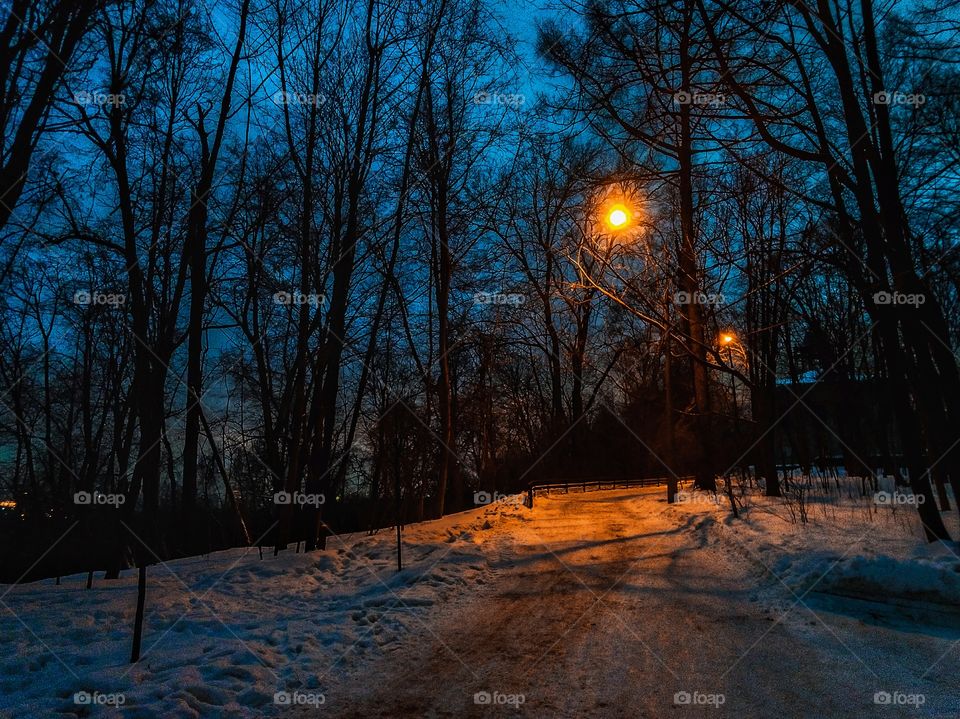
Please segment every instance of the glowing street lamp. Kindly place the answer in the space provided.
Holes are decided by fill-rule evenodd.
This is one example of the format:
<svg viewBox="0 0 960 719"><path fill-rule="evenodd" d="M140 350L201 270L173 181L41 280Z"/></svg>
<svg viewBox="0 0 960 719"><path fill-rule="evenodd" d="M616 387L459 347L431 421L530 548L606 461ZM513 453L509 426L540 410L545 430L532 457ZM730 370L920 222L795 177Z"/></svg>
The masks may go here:
<svg viewBox="0 0 960 719"><path fill-rule="evenodd" d="M732 354L733 350L737 350L746 365L747 359L746 350L732 331L727 331L719 335L719 344L728 348L729 355L732 361Z"/></svg>
<svg viewBox="0 0 960 719"><path fill-rule="evenodd" d="M631 224L632 214L630 210L626 205L618 203L611 206L606 214L606 223L609 229L615 231L621 230L626 228Z"/></svg>

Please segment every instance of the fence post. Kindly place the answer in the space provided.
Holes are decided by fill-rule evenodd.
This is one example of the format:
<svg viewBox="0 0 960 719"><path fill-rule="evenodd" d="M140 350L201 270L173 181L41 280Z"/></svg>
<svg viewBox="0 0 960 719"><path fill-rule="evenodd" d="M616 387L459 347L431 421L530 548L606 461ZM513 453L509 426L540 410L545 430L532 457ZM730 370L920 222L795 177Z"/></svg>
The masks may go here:
<svg viewBox="0 0 960 719"><path fill-rule="evenodd" d="M528 486L528 506L531 510L533 508L534 496L534 490L532 486Z"/></svg>

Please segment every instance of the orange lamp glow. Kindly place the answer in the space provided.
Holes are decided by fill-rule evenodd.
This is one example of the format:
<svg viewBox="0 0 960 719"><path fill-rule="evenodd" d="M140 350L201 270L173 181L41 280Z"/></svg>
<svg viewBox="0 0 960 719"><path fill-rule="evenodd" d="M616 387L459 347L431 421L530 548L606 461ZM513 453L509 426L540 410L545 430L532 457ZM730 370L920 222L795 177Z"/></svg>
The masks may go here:
<svg viewBox="0 0 960 719"><path fill-rule="evenodd" d="M623 204L614 204L608 211L606 219L606 223L611 230L620 230L626 228L631 223L631 214L629 209Z"/></svg>

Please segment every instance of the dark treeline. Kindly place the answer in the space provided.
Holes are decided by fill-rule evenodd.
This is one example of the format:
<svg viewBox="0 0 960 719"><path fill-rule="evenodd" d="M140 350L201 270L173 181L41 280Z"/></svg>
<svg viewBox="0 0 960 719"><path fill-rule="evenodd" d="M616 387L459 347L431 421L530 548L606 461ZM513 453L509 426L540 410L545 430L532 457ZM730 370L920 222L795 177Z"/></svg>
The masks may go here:
<svg viewBox="0 0 960 719"><path fill-rule="evenodd" d="M895 3L755 0L602 0L545 8L535 49L514 42L511 11L482 0L228 0L209 7L191 0L11 0L0 9L0 299L0 489L4 579L100 569L113 576L124 566L246 543L321 549L328 534L414 521L474 506L474 492L514 492L541 478L693 475L705 490L733 472L751 476L772 496L787 490L776 471L786 453L806 471L829 460L863 477L883 468L928 500L918 505L929 539L949 537L942 513L960 493L960 375L957 364L959 95L958 3L946 0ZM828 435L831 454L808 438Z"/></svg>

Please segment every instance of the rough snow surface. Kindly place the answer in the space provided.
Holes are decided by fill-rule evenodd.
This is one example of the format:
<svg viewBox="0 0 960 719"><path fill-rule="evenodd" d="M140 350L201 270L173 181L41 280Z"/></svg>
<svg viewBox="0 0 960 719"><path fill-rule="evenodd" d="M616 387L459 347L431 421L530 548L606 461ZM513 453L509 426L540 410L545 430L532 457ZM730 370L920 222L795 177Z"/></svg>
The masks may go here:
<svg viewBox="0 0 960 719"><path fill-rule="evenodd" d="M0 638L0 715L9 716L253 717L257 716L440 717L534 716L539 717L959 717L958 625L949 605L957 597L956 546L925 546L912 515L859 506L811 508L804 524L782 500L753 497L735 521L726 505L699 494L678 505L666 505L662 488L539 496L533 510L502 502L404 530L405 570L397 573L393 531L331 538L326 552L258 557L257 550L236 550L150 567L143 657L137 665L128 665L137 581L133 573L86 591L84 575L0 589L4 616Z"/></svg>
<svg viewBox="0 0 960 719"><path fill-rule="evenodd" d="M330 538L327 551L296 555L292 549L275 558L265 547L262 561L256 548L231 550L149 567L142 659L137 665L129 665L137 582L136 571L125 571L119 581L103 581L98 574L92 590L85 590L86 574L64 577L59 587L51 580L15 587L0 585L1 608L5 610L0 638L0 713L5 716L84 715L155 717L251 717L282 713L285 701L316 707L324 700L323 689L332 679L392 649L438 603L449 605L490 579L491 571L483 550L483 536L503 515L501 506L493 510L478 510L407 528L404 534L404 571L396 572L395 531Z"/></svg>

